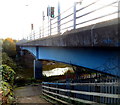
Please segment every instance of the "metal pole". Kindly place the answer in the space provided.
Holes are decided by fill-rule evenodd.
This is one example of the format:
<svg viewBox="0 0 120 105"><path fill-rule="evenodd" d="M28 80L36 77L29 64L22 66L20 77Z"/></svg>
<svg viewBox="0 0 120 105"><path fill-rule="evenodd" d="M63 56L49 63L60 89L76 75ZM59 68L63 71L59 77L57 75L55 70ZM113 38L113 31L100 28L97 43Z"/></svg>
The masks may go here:
<svg viewBox="0 0 120 105"><path fill-rule="evenodd" d="M39 38L41 38L41 29L40 27L39 34Z"/></svg>
<svg viewBox="0 0 120 105"><path fill-rule="evenodd" d="M76 29L76 4L78 3L74 2L74 18L73 16L74 20L74 24L73 25L74 29Z"/></svg>
<svg viewBox="0 0 120 105"><path fill-rule="evenodd" d="M32 31L31 29L30 40L32 40Z"/></svg>
<svg viewBox="0 0 120 105"><path fill-rule="evenodd" d="M35 41L35 31L33 29L33 35Z"/></svg>
<svg viewBox="0 0 120 105"><path fill-rule="evenodd" d="M50 36L51 34L51 18L50 20Z"/></svg>
<svg viewBox="0 0 120 105"><path fill-rule="evenodd" d="M49 29L50 31L49 26L49 15L48 18L48 37L49 35Z"/></svg>
<svg viewBox="0 0 120 105"><path fill-rule="evenodd" d="M34 63L33 62L34 73L34 79L35 77L35 60L33 61Z"/></svg>
<svg viewBox="0 0 120 105"><path fill-rule="evenodd" d="M50 17L49 19L50 13L50 7L49 4L47 9L49 10L47 10L48 14L48 37L49 35L50 27L49 29L50 25Z"/></svg>
<svg viewBox="0 0 120 105"><path fill-rule="evenodd" d="M32 30L31 32L30 38L32 41Z"/></svg>
<svg viewBox="0 0 120 105"><path fill-rule="evenodd" d="M31 39L31 34L30 32L29 39L30 41Z"/></svg>
<svg viewBox="0 0 120 105"><path fill-rule="evenodd" d="M44 15L44 10L43 13L43 38L44 36L44 20L45 16Z"/></svg>
<svg viewBox="0 0 120 105"><path fill-rule="evenodd" d="M58 34L60 34L60 20L61 22L60 18L61 20L60 9L60 2L58 0Z"/></svg>
<svg viewBox="0 0 120 105"><path fill-rule="evenodd" d="M33 28L34 30L33 26L34 27L32 23L31 25L31 41L33 38Z"/></svg>

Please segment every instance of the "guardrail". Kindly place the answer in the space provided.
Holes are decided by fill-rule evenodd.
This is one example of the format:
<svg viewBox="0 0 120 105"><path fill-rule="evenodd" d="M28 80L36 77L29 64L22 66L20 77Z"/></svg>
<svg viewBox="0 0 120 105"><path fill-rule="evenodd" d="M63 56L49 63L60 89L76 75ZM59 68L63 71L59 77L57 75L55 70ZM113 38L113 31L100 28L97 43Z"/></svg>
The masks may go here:
<svg viewBox="0 0 120 105"><path fill-rule="evenodd" d="M97 0L93 2L88 4L89 3L84 3L80 5L80 4L75 2L74 5L62 13L59 14L59 15L52 19L52 18L47 22L43 21L44 24L43 25L39 32L37 32L33 30L31 34L28 36L27 37L28 40L34 40L36 39L45 37L53 35L60 35L66 31L73 30L71 29L76 29L82 27L88 26L89 25L98 23L103 21L110 20L116 18L118 18L120 12L118 6L119 8L119 0L111 1L113 2L108 1L103 3L104 0Z"/></svg>
<svg viewBox="0 0 120 105"><path fill-rule="evenodd" d="M69 104L77 105L77 103L82 103L94 105L99 104L99 105L112 104L119 105L120 101L120 83L118 79L110 80L108 82L94 83L60 83L44 82L42 83L42 87L43 95L47 96L48 97L65 104L71 105Z"/></svg>

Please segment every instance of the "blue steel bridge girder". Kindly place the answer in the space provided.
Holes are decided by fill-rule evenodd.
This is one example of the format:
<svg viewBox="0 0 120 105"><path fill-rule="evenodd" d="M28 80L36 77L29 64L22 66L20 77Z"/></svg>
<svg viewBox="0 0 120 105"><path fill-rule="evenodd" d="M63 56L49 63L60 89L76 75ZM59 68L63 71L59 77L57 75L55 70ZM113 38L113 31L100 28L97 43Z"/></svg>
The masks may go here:
<svg viewBox="0 0 120 105"><path fill-rule="evenodd" d="M98 71L105 73L111 74L116 76L120 76L120 49L118 48L75 48L59 47L29 47L25 46L27 47L22 47L21 46L22 50L27 50L32 53L36 56L36 59L48 60L52 60L66 63L75 65L84 67Z"/></svg>

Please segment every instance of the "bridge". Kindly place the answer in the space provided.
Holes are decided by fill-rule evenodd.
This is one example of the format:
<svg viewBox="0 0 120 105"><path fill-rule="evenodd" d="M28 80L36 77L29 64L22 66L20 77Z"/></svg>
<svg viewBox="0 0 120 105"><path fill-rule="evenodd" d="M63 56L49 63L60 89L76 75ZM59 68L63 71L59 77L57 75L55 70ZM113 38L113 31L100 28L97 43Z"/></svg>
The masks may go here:
<svg viewBox="0 0 120 105"><path fill-rule="evenodd" d="M95 17L95 14L91 15L94 17L92 19L84 20L83 22L77 23L77 20L87 16L90 14L95 13L95 12L113 5L114 4L119 4L119 2L117 1L110 3L88 12L79 16L76 15L81 12L81 11L94 5L101 0L99 0L92 3L82 7L77 10L77 8L76 10L77 4L75 3L73 7L74 11L74 12L62 18L59 17L63 14L59 14L56 18L50 20L50 24L48 24L48 28L47 35L45 35L45 29L43 30L42 35L40 34L37 38L35 34L31 35L28 41L24 43L22 43L18 42L17 45L21 48L21 52L22 50L26 50L30 52L36 59L34 62L34 74L35 78L40 78L41 74L40 68L42 68L42 66L39 60L49 60L61 62L69 64L87 68L91 70L113 76L120 77L120 32L119 13L119 9L116 10L118 11L110 11L110 13L107 13L101 16ZM64 23L62 23L64 19L68 18L68 17L72 16L75 18ZM56 89L52 87L48 87L45 82L43 88L55 89L56 91ZM52 34L52 30L56 31L53 29L56 28L57 30L57 34ZM44 90L47 94L52 94L52 92L47 91L49 90ZM66 25L70 22L74 24L71 26ZM114 102L116 102L120 101L119 100L119 94L117 97L118 100ZM52 95L56 95L60 96L57 92ZM105 103L113 102L114 101L105 101ZM51 22L58 18L57 22ZM115 96L111 97L108 96L108 98L115 98L113 97ZM62 28L63 24L66 27ZM102 19L104 18L111 18L109 19ZM58 23L58 24L59 25L55 26L54 25ZM64 90L58 89L62 92ZM101 102L97 100L97 102L103 103ZM83 94L88 94L86 93L80 93ZM112 18L110 17L113 16ZM76 26L81 26L79 27ZM51 84L54 85L56 84ZM101 96L102 97L103 93Z"/></svg>
<svg viewBox="0 0 120 105"><path fill-rule="evenodd" d="M18 45L20 46L22 50L27 50L33 54L36 58L37 59L50 60L62 62L69 64L71 64L84 67L102 72L117 76L120 76L120 60L120 48L119 50L120 44L118 28L119 25L118 24L117 19L112 19L114 20L111 20L84 27L79 29L68 31L60 35L46 37L20 44ZM92 28L94 25L94 29Z"/></svg>

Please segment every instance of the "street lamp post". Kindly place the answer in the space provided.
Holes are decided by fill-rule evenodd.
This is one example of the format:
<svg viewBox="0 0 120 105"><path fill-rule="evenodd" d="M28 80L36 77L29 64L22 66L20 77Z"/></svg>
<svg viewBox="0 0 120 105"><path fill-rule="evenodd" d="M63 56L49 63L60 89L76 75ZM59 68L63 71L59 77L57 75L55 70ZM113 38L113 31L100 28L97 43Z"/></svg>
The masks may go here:
<svg viewBox="0 0 120 105"><path fill-rule="evenodd" d="M73 25L73 29L76 29L76 6L79 2L81 4L83 0L78 0L80 1L76 0L74 3L74 13L73 18L74 22Z"/></svg>
<svg viewBox="0 0 120 105"><path fill-rule="evenodd" d="M74 29L76 29L76 6L77 2L74 2L74 18L73 16L74 20L74 24L73 25Z"/></svg>
<svg viewBox="0 0 120 105"><path fill-rule="evenodd" d="M44 10L42 16L43 14L43 26L42 24L43 28L43 34L42 32L44 38L44 21L45 19Z"/></svg>
<svg viewBox="0 0 120 105"><path fill-rule="evenodd" d="M58 1L58 34L60 34L60 25L61 21L60 23L61 19L60 21L61 18L60 11L60 4L59 0Z"/></svg>

